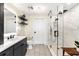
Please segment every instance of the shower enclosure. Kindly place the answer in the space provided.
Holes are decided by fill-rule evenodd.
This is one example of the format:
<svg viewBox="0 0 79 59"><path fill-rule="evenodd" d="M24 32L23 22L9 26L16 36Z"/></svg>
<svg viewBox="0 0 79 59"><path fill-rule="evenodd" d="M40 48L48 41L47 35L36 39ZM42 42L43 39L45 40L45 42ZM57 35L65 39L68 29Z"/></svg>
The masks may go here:
<svg viewBox="0 0 79 59"><path fill-rule="evenodd" d="M56 16L55 16L50 17L50 19L52 22L51 21L52 25L50 25L50 33L52 45L53 50L56 56L62 56L63 54L62 46L63 48L64 46L64 24L63 11L63 4L59 4L58 6L57 4L56 10L57 8L56 13L57 11ZM50 16L52 15L51 13ZM52 31L52 35L51 33ZM51 28L52 28L52 29L51 30Z"/></svg>

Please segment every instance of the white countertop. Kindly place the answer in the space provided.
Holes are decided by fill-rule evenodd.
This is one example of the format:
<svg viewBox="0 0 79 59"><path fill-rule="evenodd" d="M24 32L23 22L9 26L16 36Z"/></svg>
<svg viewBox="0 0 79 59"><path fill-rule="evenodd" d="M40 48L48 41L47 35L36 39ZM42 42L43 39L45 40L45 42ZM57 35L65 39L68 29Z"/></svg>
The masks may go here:
<svg viewBox="0 0 79 59"><path fill-rule="evenodd" d="M11 39L4 41L4 44L0 45L0 52L1 52L10 47L18 42L19 42L25 38L27 37L25 36L16 36L12 39Z"/></svg>

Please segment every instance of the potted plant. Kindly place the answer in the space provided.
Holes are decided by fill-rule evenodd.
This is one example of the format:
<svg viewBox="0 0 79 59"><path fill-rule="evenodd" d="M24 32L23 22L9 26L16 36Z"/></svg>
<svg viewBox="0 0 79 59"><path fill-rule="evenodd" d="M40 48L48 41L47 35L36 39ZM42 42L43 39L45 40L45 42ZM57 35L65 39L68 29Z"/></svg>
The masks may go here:
<svg viewBox="0 0 79 59"><path fill-rule="evenodd" d="M79 42L77 41L75 41L75 46L77 47L77 51L79 51Z"/></svg>

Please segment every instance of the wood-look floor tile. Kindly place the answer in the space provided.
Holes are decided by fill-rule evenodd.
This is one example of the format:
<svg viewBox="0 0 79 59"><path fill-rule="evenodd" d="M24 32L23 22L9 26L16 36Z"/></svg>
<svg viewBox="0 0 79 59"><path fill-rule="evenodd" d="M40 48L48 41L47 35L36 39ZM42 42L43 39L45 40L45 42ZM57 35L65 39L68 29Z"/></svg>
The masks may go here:
<svg viewBox="0 0 79 59"><path fill-rule="evenodd" d="M27 56L51 56L51 54L47 46L42 44L37 44L33 45L33 48L32 49L28 49L26 55Z"/></svg>

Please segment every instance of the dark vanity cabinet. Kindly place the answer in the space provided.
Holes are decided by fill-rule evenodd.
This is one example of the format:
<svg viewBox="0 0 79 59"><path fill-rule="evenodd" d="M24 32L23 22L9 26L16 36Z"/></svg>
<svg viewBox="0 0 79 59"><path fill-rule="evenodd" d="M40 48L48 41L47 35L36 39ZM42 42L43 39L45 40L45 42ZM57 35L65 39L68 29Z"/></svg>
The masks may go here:
<svg viewBox="0 0 79 59"><path fill-rule="evenodd" d="M0 53L0 56L24 56L26 54L27 50L27 45L26 38L24 39L12 46Z"/></svg>
<svg viewBox="0 0 79 59"><path fill-rule="evenodd" d="M4 41L3 40L4 28L4 3L0 3L0 45L3 44Z"/></svg>
<svg viewBox="0 0 79 59"><path fill-rule="evenodd" d="M26 39L23 40L18 43L14 45L14 56L24 56L27 50L26 47L27 49Z"/></svg>

